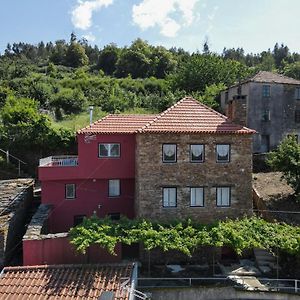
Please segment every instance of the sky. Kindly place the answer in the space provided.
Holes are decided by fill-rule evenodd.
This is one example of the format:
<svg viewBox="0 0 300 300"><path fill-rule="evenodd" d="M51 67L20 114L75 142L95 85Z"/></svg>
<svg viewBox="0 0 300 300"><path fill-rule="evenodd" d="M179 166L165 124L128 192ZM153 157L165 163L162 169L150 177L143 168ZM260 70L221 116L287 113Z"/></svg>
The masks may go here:
<svg viewBox="0 0 300 300"><path fill-rule="evenodd" d="M162 45L168 48L175 47L180 47L191 52L203 49L203 42L208 41L211 51L221 53L224 48L243 47L246 53L258 53L269 48L273 49L276 42L283 43L289 47L292 52L300 52L300 0L0 0L0 54L6 47L7 43L24 42L36 44L40 41L48 42L63 39L69 41L71 31L75 33L78 39L85 37L92 45L96 44L100 48L110 43L115 43L119 46L130 45L132 41L139 37L154 45Z"/></svg>

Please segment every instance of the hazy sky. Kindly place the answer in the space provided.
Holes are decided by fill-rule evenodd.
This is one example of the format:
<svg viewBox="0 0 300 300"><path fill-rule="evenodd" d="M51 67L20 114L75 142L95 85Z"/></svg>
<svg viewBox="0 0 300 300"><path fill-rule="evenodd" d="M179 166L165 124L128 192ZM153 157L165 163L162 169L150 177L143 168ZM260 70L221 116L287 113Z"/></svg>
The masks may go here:
<svg viewBox="0 0 300 300"><path fill-rule="evenodd" d="M203 43L207 36L211 51L221 52L224 47L243 47L246 52L259 52L272 48L276 42L283 42L293 51L300 52L300 0L127 0L0 0L0 52L2 53L7 44L20 41L34 43L64 39L69 40L70 33L74 31L78 38L84 37L88 39L91 44L96 44L100 47L112 42L122 46L130 44L134 39L140 37L155 45L163 45L169 48L173 46L180 47L190 51L202 50Z"/></svg>

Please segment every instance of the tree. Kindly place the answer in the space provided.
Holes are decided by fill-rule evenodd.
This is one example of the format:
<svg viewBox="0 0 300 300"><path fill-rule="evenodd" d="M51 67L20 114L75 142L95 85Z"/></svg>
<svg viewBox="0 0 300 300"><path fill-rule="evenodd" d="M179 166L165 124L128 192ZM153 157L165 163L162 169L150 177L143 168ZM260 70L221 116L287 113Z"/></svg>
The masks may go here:
<svg viewBox="0 0 300 300"><path fill-rule="evenodd" d="M283 64L284 60L288 58L290 54L289 49L289 48L282 43L280 47L278 44L279 43L276 43L273 50L273 54L275 62L277 68L279 68L283 67Z"/></svg>
<svg viewBox="0 0 300 300"><path fill-rule="evenodd" d="M98 59L97 68L103 70L105 74L109 75L113 75L116 69L116 65L118 60L120 56L120 50L115 44L111 44L106 46L105 46L103 50L100 51L100 54Z"/></svg>
<svg viewBox="0 0 300 300"><path fill-rule="evenodd" d="M292 64L286 64L286 66L284 68L284 75L300 80L300 61L299 61Z"/></svg>
<svg viewBox="0 0 300 300"><path fill-rule="evenodd" d="M249 75L249 72L245 66L240 63L236 61L230 60L225 60L220 57L216 55L206 55L194 54L187 62L182 65L174 75L170 76L171 83L174 89L179 89L184 90L188 92L196 91L200 92L204 92L205 88L213 84L217 84L222 83L228 86L229 85Z"/></svg>
<svg viewBox="0 0 300 300"><path fill-rule="evenodd" d="M89 62L88 58L83 47L78 43L74 41L69 45L67 50L66 53L65 60L67 65L75 68L87 65Z"/></svg>
<svg viewBox="0 0 300 300"><path fill-rule="evenodd" d="M283 172L283 177L291 187L295 190L295 194L299 196L300 190L300 144L298 144L296 136L292 135L284 139L280 144L277 150L269 153L267 160L268 164L275 170Z"/></svg>

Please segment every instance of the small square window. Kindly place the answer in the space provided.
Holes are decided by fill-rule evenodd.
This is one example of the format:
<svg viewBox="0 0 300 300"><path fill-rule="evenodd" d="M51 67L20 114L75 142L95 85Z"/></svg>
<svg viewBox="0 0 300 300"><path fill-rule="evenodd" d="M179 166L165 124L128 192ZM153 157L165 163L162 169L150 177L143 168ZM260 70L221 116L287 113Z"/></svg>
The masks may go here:
<svg viewBox="0 0 300 300"><path fill-rule="evenodd" d="M118 179L111 179L113 180L109 180L109 197L116 197L120 196L120 180Z"/></svg>
<svg viewBox="0 0 300 300"><path fill-rule="evenodd" d="M202 187L191 187L190 190L190 206L193 207L203 207L204 205L204 188Z"/></svg>
<svg viewBox="0 0 300 300"><path fill-rule="evenodd" d="M262 121L270 121L270 110L264 110L262 114Z"/></svg>
<svg viewBox="0 0 300 300"><path fill-rule="evenodd" d="M202 144L194 144L190 145L190 161L193 162L203 162L204 160L204 145Z"/></svg>
<svg viewBox="0 0 300 300"><path fill-rule="evenodd" d="M216 148L217 162L229 162L230 160L230 145L228 144L217 144Z"/></svg>
<svg viewBox="0 0 300 300"><path fill-rule="evenodd" d="M177 161L177 145L175 144L163 144L163 162L172 163Z"/></svg>
<svg viewBox="0 0 300 300"><path fill-rule="evenodd" d="M175 187L165 187L167 188L163 188L163 207L176 207L177 205L177 188Z"/></svg>
<svg viewBox="0 0 300 300"><path fill-rule="evenodd" d="M218 207L228 207L230 206L231 198L231 188L229 187L217 187L216 190L216 203Z"/></svg>
<svg viewBox="0 0 300 300"><path fill-rule="evenodd" d="M74 218L73 226L75 227L76 226L81 224L86 216L87 215L75 215Z"/></svg>
<svg viewBox="0 0 300 300"><path fill-rule="evenodd" d="M100 144L99 145L99 157L110 157L115 158L120 157L120 144L116 143L111 143L113 144L107 143L102 143Z"/></svg>
<svg viewBox="0 0 300 300"><path fill-rule="evenodd" d="M270 97L270 85L263 85L262 88L262 96L265 97Z"/></svg>
<svg viewBox="0 0 300 300"><path fill-rule="evenodd" d="M66 184L65 187L65 199L72 199L76 198L76 185L74 184Z"/></svg>
<svg viewBox="0 0 300 300"><path fill-rule="evenodd" d="M296 110L295 113L295 123L300 123L300 110Z"/></svg>
<svg viewBox="0 0 300 300"><path fill-rule="evenodd" d="M300 100L300 87L296 87L295 92L295 96L296 100Z"/></svg>
<svg viewBox="0 0 300 300"><path fill-rule="evenodd" d="M108 215L111 219L112 220L120 220L120 213L109 213Z"/></svg>

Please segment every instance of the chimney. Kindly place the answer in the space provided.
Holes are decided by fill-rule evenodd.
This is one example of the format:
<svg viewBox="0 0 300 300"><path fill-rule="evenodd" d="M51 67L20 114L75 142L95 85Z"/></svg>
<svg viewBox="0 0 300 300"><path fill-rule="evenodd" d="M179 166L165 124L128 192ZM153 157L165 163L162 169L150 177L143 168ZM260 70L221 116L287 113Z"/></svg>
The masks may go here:
<svg viewBox="0 0 300 300"><path fill-rule="evenodd" d="M93 122L93 106L89 106L89 110L90 120L90 126Z"/></svg>

